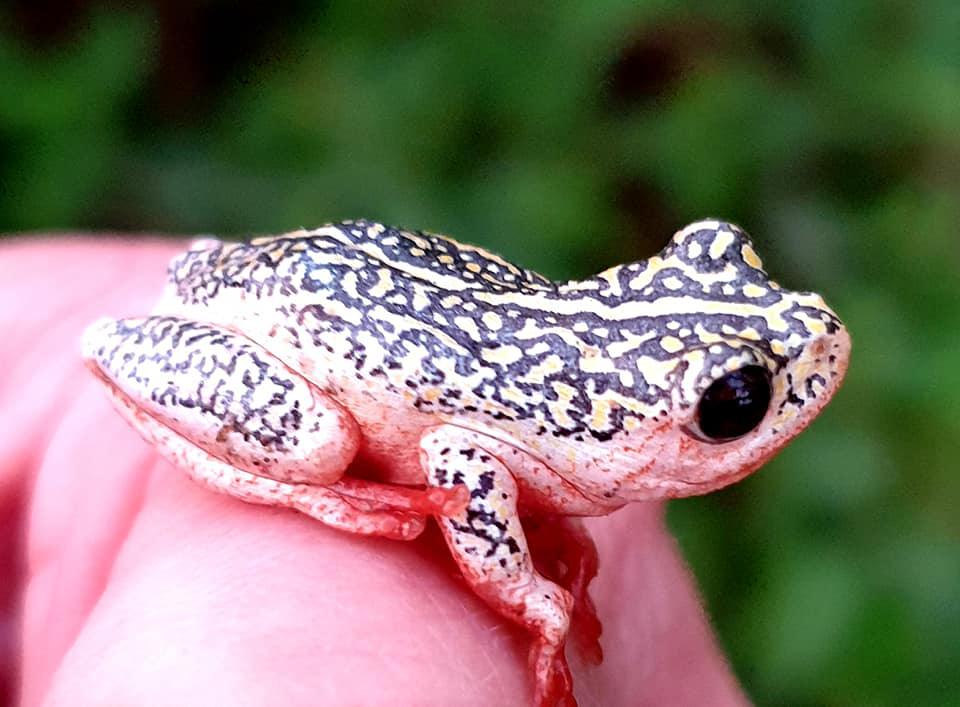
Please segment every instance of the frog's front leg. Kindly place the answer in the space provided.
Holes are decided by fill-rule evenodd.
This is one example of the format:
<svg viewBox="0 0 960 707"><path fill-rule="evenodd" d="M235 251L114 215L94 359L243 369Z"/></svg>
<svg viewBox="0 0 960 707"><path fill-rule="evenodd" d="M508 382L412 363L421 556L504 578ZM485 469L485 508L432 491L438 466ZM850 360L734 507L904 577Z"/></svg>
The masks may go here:
<svg viewBox="0 0 960 707"><path fill-rule="evenodd" d="M437 519L448 545L464 576L475 592L500 613L528 628L536 634L530 656L536 682L535 705L573 705L572 682L564 651L574 600L570 593L535 570L518 513L518 486L511 472L502 461L483 447L493 441L480 434L450 424L432 429L421 441L421 454L429 484L445 489L464 484L470 491L469 506L459 514Z"/></svg>
<svg viewBox="0 0 960 707"><path fill-rule="evenodd" d="M154 316L139 319L103 320L93 325L84 336L84 355L93 371L103 380L122 413L166 457L207 486L249 502L292 507L331 526L351 532L409 539L423 531L426 515L462 508L465 494L436 489L425 491L342 477L360 444L360 430L351 415L321 390L252 341L223 328L174 317Z"/></svg>

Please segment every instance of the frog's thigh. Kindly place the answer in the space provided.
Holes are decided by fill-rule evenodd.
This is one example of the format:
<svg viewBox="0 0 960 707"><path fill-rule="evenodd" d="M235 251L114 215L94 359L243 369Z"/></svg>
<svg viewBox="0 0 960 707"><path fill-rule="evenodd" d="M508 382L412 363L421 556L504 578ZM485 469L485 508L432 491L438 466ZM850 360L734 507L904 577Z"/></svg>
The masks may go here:
<svg viewBox="0 0 960 707"><path fill-rule="evenodd" d="M517 511L517 485L511 473L501 461L483 448L485 436L446 424L433 430L421 440L421 453L429 484L444 488L463 483L470 491L470 504L461 514L438 520L451 552L474 591L500 613L524 625L537 634L531 654L537 685L537 704L557 704L570 697L570 677L563 651L564 643L568 632L573 599L569 592L538 574L534 568Z"/></svg>
<svg viewBox="0 0 960 707"><path fill-rule="evenodd" d="M354 484L339 480L359 445L359 431L354 421L339 405L254 343L222 328L171 317L149 317L96 323L85 337L84 353L96 374L103 379L124 416L165 456L207 486L249 502L292 507L334 527L353 532L403 538L415 537L424 528L425 516L372 498L364 498Z"/></svg>
<svg viewBox="0 0 960 707"><path fill-rule="evenodd" d="M354 419L332 399L257 344L224 328L173 317L155 316L137 319L103 320L86 332L85 356L112 391L128 399L131 405L214 457L244 471L282 481L328 484L339 479L359 448L360 432Z"/></svg>

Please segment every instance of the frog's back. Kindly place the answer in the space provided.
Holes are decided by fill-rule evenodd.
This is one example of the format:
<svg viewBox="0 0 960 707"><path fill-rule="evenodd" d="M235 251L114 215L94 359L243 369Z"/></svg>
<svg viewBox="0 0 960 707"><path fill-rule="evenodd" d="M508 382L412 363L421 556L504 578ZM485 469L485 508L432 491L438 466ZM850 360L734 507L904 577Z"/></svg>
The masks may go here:
<svg viewBox="0 0 960 707"><path fill-rule="evenodd" d="M509 324L484 297L536 297L554 295L558 285L537 273L521 268L485 250L430 233L403 230L368 221L353 221L240 243L202 241L172 262L163 312L177 312L231 326L259 339L270 338L303 368L322 369L321 376L345 388L367 383L394 394L404 393L418 409L468 412L503 407L491 399L494 379L503 379L513 361L499 352L505 332L523 327L531 312L517 308Z"/></svg>
<svg viewBox="0 0 960 707"><path fill-rule="evenodd" d="M364 257L364 266L391 268L400 279L407 277L435 284L442 289L481 289L499 292L513 290L523 291L553 289L555 284L537 273L519 267L484 249L459 242L437 234L421 231L410 231L363 220L337 223L314 231L311 239L325 249L346 249Z"/></svg>
<svg viewBox="0 0 960 707"><path fill-rule="evenodd" d="M553 289L555 284L535 272L521 268L484 249L460 243L437 234L399 229L374 222L359 220L326 225L314 230L257 238L244 243L225 243L204 241L172 262L169 277L183 301L203 300L225 288L240 288L268 298L279 293L288 298L300 292L314 292L323 288L329 278L355 272L361 284L371 285L365 293L372 301L397 294L390 289L402 289L405 280L450 291L483 290L497 292Z"/></svg>

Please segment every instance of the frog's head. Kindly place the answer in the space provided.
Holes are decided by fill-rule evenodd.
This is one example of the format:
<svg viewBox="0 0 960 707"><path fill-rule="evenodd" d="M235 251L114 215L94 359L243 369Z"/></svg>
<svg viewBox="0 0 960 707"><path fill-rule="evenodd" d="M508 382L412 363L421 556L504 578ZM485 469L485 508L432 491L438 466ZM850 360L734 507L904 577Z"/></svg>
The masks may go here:
<svg viewBox="0 0 960 707"><path fill-rule="evenodd" d="M807 426L837 391L846 370L850 352L850 338L844 326L818 294L787 291L769 279L747 235L735 225L716 221L699 221L678 232L660 255L646 262L638 277L654 308L663 308L664 316L644 317L646 326L656 327L657 347L648 352L644 385L653 412L626 437L616 453L621 470L631 469L620 481L616 496L624 500L700 494L730 484L761 466Z"/></svg>

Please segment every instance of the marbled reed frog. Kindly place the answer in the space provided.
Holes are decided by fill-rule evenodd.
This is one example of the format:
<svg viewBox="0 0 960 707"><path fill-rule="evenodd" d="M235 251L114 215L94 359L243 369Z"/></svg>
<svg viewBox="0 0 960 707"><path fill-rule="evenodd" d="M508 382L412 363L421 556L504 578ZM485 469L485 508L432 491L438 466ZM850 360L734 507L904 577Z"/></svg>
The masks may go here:
<svg viewBox="0 0 960 707"><path fill-rule="evenodd" d="M744 231L722 221L699 221L678 232L659 256L614 267L586 280L557 283L489 253L436 235L357 220L241 243L201 240L170 264L166 292L150 317L98 321L85 333L84 356L129 421L166 456L197 480L246 501L291 507L343 531L408 539L418 536L428 515L434 515L465 578L486 602L536 635L531 656L538 704L572 703L571 682L563 650L573 614L598 659L600 629L585 589L596 570L594 547L574 519L554 527L570 548L552 581L534 569L521 517L548 514L579 516L606 514L631 501L702 494L739 480L763 464L812 421L838 388L847 366L851 344L846 329L818 295L787 291L769 279ZM354 459L379 472L376 480L349 475Z"/></svg>

